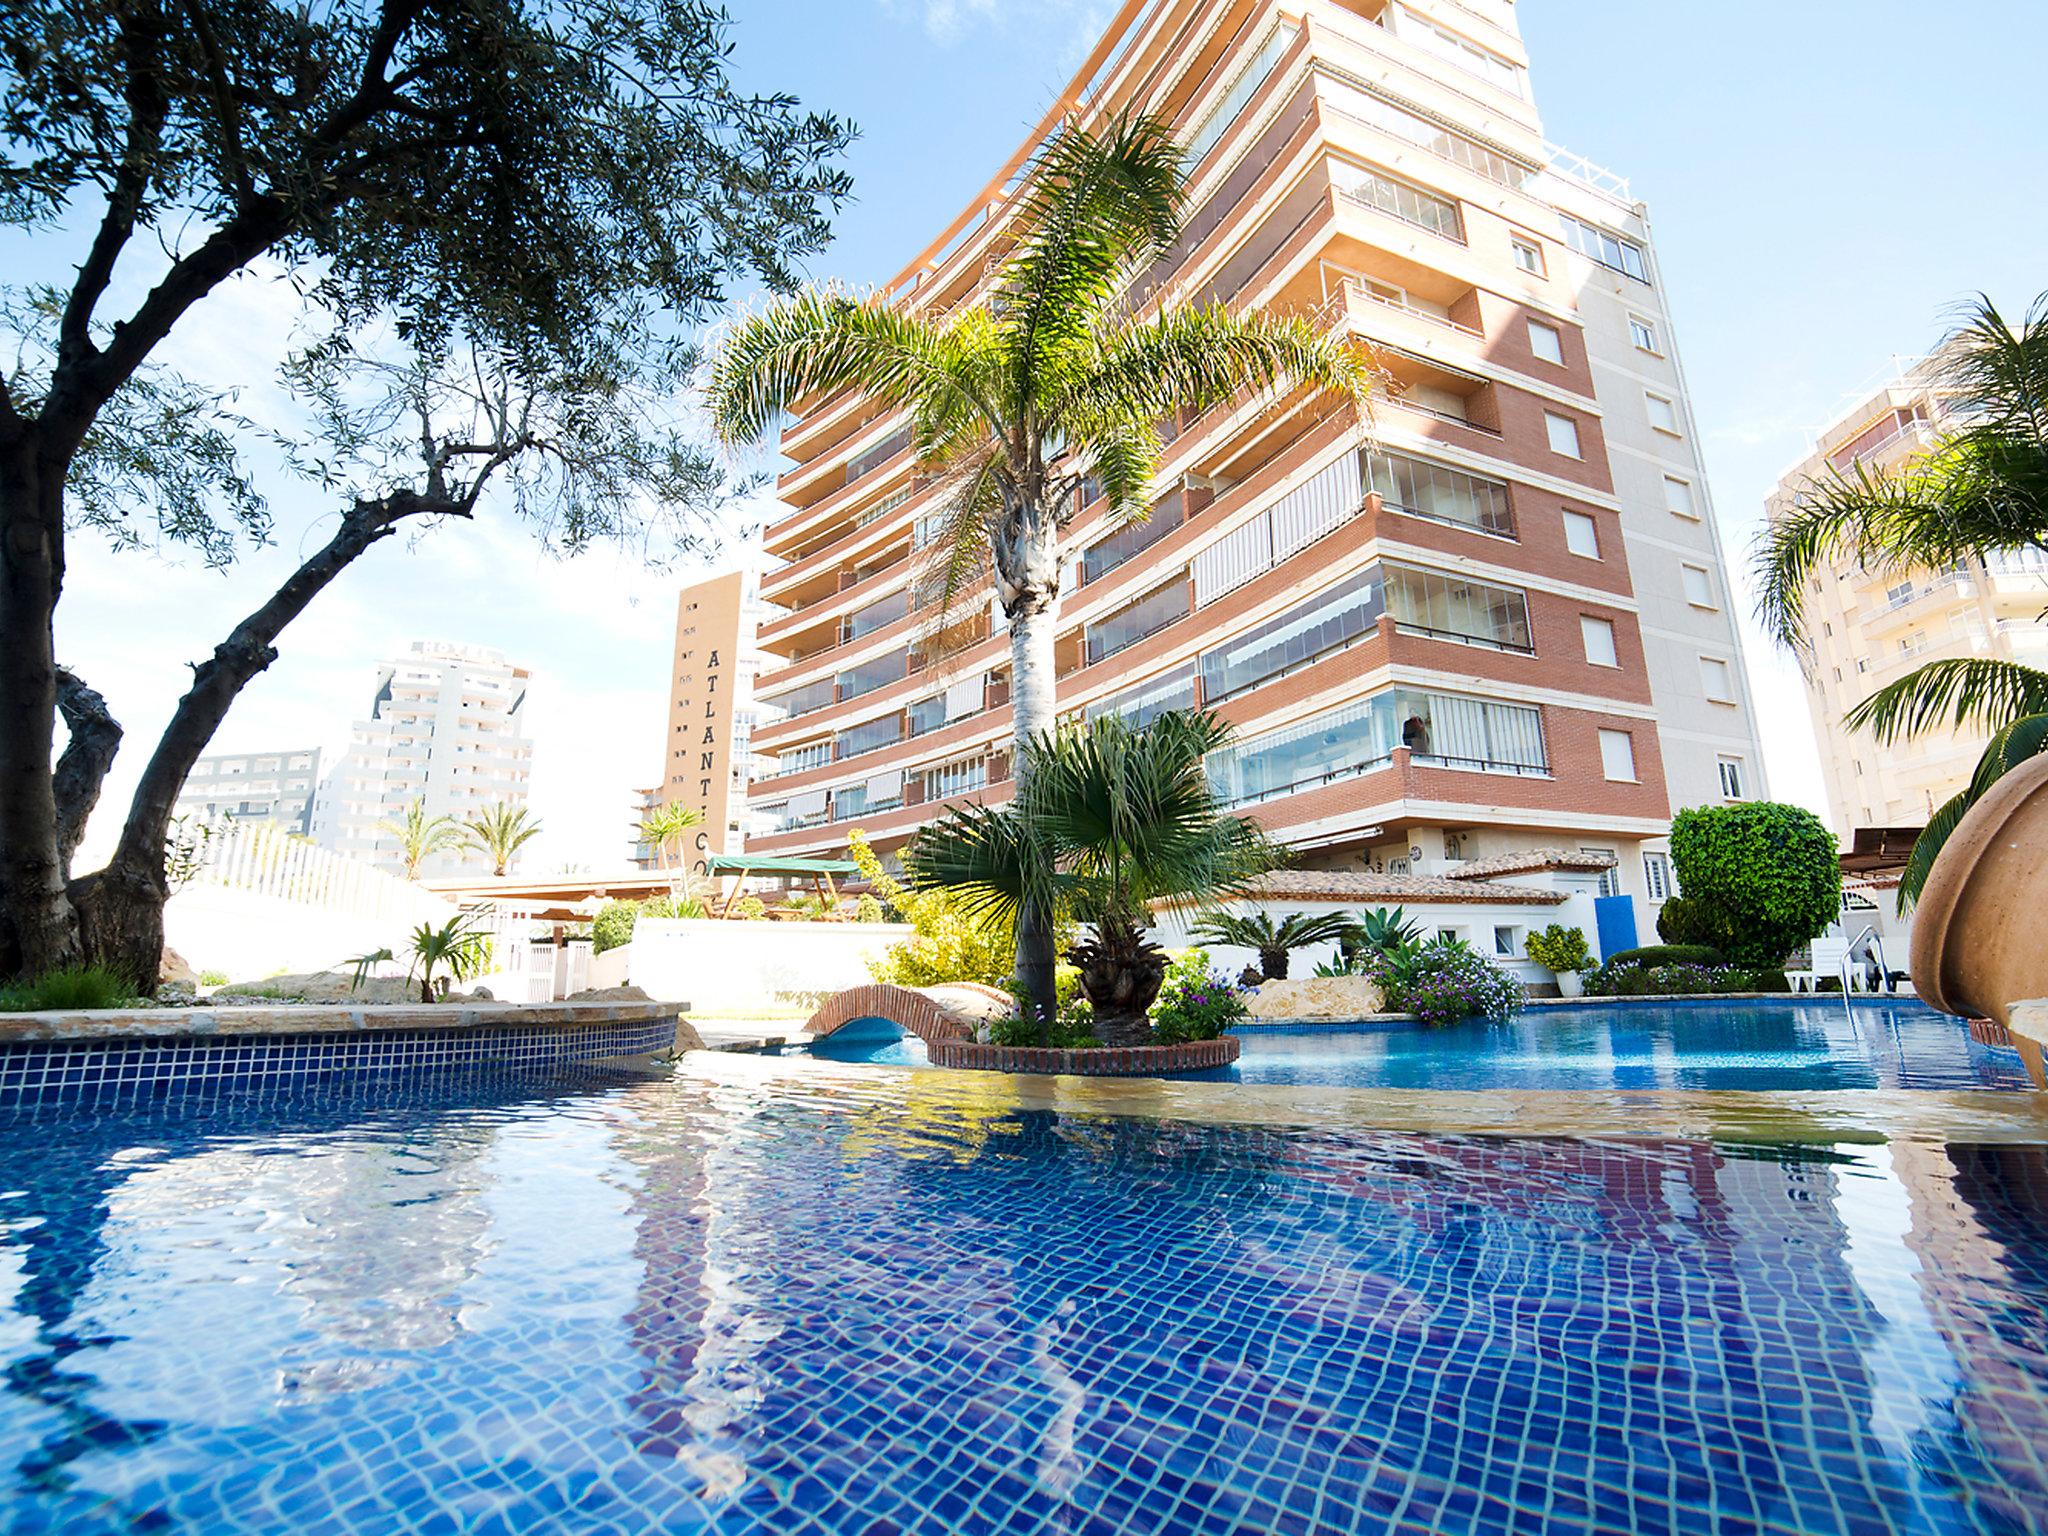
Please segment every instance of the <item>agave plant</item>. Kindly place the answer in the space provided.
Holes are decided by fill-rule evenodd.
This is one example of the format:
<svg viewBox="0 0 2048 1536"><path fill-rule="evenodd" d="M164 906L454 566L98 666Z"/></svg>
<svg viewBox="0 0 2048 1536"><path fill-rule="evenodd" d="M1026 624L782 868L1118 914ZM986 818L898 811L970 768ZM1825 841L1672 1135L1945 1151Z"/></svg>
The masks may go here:
<svg viewBox="0 0 2048 1536"><path fill-rule="evenodd" d="M1390 911L1384 908L1373 909L1363 914L1358 921L1357 943L1364 949L1379 954L1392 953L1420 943L1423 936L1422 925L1405 916L1405 907L1396 907Z"/></svg>
<svg viewBox="0 0 2048 1536"><path fill-rule="evenodd" d="M1056 722L1054 638L1059 625L1064 534L1081 509L1083 484L1098 486L1111 523L1130 525L1148 518L1163 450L1161 423L1242 396L1282 397L1306 385L1339 404L1366 401L1375 371L1364 355L1306 318L1177 303L1143 287L1144 274L1181 238L1186 190L1183 150L1164 123L1139 115L1057 132L1028 170L1000 231L1000 262L984 295L949 310L906 310L878 297L815 289L773 304L738 326L715 363L710 389L712 425L727 442L758 442L793 403L854 387L880 407L907 413L918 468L939 489L926 520L933 529L920 579L935 637L957 632L956 599L988 574L1008 626L1019 793L1034 771L1030 749ZM1027 902L1019 924L1019 976L1041 1012L1055 1006L1052 926Z"/></svg>
<svg viewBox="0 0 2048 1536"><path fill-rule="evenodd" d="M1289 951L1335 940L1341 946L1359 939L1359 923L1348 913L1309 914L1294 912L1277 921L1263 910L1246 914L1218 911L1205 914L1190 928L1191 936L1202 942L1252 949L1258 952L1260 972L1266 980L1286 979L1289 972Z"/></svg>
<svg viewBox="0 0 2048 1536"><path fill-rule="evenodd" d="M1936 353L1937 385L1963 404L1959 422L1927 453L1893 472L1840 474L1806 487L1792 513L1767 527L1755 552L1760 620L1788 648L1798 648L1806 625L1804 605L1810 573L1831 560L1854 557L1873 573L1915 574L2026 551L2048 553L2048 295L2040 297L2015 331L1985 297ZM1994 656L1932 660L1860 702L1847 721L1889 747L1918 734L1979 729L1995 733L1968 787L1933 814L1899 883L1901 906L1916 899L1941 847L1974 801L2017 763L2048 749L2048 730L2027 728L2029 721L2048 722L2048 672Z"/></svg>
<svg viewBox="0 0 2048 1536"><path fill-rule="evenodd" d="M441 925L422 923L413 932L410 948L412 959L407 978L419 981L422 1003L433 1003L436 999L434 984L436 969L444 970L453 981L467 981L488 972L492 956L491 935L466 914L459 914Z"/></svg>
<svg viewBox="0 0 2048 1536"><path fill-rule="evenodd" d="M1010 924L1024 907L1077 920L1090 931L1068 949L1104 1044L1143 1044L1151 1035L1146 1015L1166 972L1166 956L1147 936L1154 906L1206 903L1234 894L1278 862L1278 853L1251 821L1220 811L1203 770L1205 757L1229 741L1229 727L1214 714L1176 711L1135 728L1116 716L1062 726L1034 742L1037 770L1009 806L958 808L917 835L906 858L906 874L915 888L953 890L965 911L982 920ZM1051 1014L1033 1009L1042 1030Z"/></svg>

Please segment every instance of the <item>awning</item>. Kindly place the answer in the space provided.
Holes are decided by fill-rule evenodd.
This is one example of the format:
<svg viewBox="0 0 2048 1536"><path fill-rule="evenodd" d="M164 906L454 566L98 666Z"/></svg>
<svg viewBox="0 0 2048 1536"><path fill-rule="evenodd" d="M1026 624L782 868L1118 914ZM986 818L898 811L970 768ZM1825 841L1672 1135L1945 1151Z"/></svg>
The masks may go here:
<svg viewBox="0 0 2048 1536"><path fill-rule="evenodd" d="M858 873L858 865L850 861L791 857L753 857L712 855L705 861L709 874L808 874L849 875Z"/></svg>

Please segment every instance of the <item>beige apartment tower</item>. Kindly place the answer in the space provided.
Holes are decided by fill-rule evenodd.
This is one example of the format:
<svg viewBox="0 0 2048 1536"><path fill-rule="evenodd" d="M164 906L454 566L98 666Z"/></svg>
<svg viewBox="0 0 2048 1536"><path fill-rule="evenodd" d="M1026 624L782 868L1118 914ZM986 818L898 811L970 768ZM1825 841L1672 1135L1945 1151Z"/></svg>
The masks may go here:
<svg viewBox="0 0 2048 1536"><path fill-rule="evenodd" d="M1221 797L1263 822L1311 867L1432 876L1481 860L1555 848L1613 853L1612 894L1632 894L1644 932L1671 888L1665 837L1675 808L1765 794L1760 752L1713 514L1644 209L1621 181L1543 140L1512 0L1129 0L1018 156L889 286L893 302L932 313L975 302L998 267L1017 168L1059 123L1143 110L1173 124L1189 170L1185 237L1134 286L1134 297L1304 314L1371 347L1389 377L1370 434L1326 400L1233 403L1164 427L1170 439L1149 522L1118 529L1085 487L1073 513L1056 652L1062 710L1143 719L1167 707L1203 705L1233 721L1240 736L1209 765ZM965 653L929 661L909 589L945 490L917 472L904 420L851 391L800 402L782 436L781 514L766 531L763 699L781 710L756 739L776 770L752 786L764 853L830 854L860 825L886 855L947 806L1009 794L1008 638L984 586Z"/></svg>
<svg viewBox="0 0 2048 1536"><path fill-rule="evenodd" d="M761 665L755 637L762 613L757 576L743 568L685 587L678 596L663 783L635 794L641 817L660 804L679 803L697 811L704 821L690 836L686 865L701 874L708 856L737 854L744 848L751 817L745 800L755 764L753 737L761 712L753 696L753 681ZM636 843L631 857L642 867L652 867L654 851Z"/></svg>
<svg viewBox="0 0 2048 1536"><path fill-rule="evenodd" d="M2048 600L2048 559L2031 552L1909 575L1869 571L1851 558L1814 572L1806 596L1807 633L1797 651L1836 831L1846 839L1858 827L1920 827L1946 801L1966 787L1988 737L1981 731L1937 731L1888 748L1847 726L1847 716L1864 699L1933 659L1987 657L2048 668L2048 630L2037 621ZM1938 386L1931 359L1905 366L1866 393L1819 434L1814 451L1781 477L1766 506L1774 521L1793 507L1806 486L1835 476L1898 470L1939 440L1958 408Z"/></svg>

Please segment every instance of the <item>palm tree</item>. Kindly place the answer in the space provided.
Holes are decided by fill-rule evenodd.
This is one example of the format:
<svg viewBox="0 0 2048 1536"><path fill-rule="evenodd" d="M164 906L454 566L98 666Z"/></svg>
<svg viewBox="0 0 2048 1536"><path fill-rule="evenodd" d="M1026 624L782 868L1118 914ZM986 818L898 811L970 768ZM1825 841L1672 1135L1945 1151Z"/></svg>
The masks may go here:
<svg viewBox="0 0 2048 1536"><path fill-rule="evenodd" d="M1357 920L1347 913L1318 914L1290 913L1276 923L1271 915L1261 910L1246 914L1219 911L1205 914L1191 929L1191 935L1202 942L1252 949L1258 952L1260 971L1267 981L1288 978L1290 950L1327 942L1357 942L1361 934Z"/></svg>
<svg viewBox="0 0 2048 1536"><path fill-rule="evenodd" d="M422 799L415 799L407 805L402 819L378 822L377 830L398 840L406 880L417 880L421 864L435 854L460 849L467 845L468 833L456 819L446 814L428 816Z"/></svg>
<svg viewBox="0 0 2048 1536"><path fill-rule="evenodd" d="M688 830L701 824L705 818L701 812L676 802L666 802L646 815L638 824L637 830L641 840L654 850L658 866L664 871L668 870L670 857L681 843Z"/></svg>
<svg viewBox="0 0 2048 1536"><path fill-rule="evenodd" d="M1235 893L1279 862L1278 853L1252 821L1220 812L1204 769L1205 756L1227 744L1231 730L1217 715L1177 710L1136 728L1116 716L1059 726L1032 744L1036 769L1008 807L959 807L915 836L905 869L913 887L954 891L965 911L984 922L1012 922L1028 907L1055 919L1066 914L1093 930L1068 949L1105 1044L1138 1044L1150 1037L1146 1011L1157 995L1167 966L1164 953L1146 937L1154 905L1209 902Z"/></svg>
<svg viewBox="0 0 2048 1536"><path fill-rule="evenodd" d="M542 823L530 818L527 808L500 803L465 822L466 847L485 854L494 864L494 876L503 877L519 849L541 833Z"/></svg>
<svg viewBox="0 0 2048 1536"><path fill-rule="evenodd" d="M711 422L728 443L757 442L794 402L853 386L886 408L907 412L919 467L940 486L919 594L932 597L931 633L945 636L955 600L988 569L1009 630L1018 794L1033 774L1032 748L1053 726L1062 533L1076 514L1083 479L1098 481L1112 521L1125 525L1148 517L1162 451L1159 422L1254 391L1326 390L1363 406L1372 372L1367 360L1305 319L1159 303L1135 282L1180 236L1185 189L1182 153L1165 126L1148 117L1120 117L1091 132L1072 125L1055 136L1033 163L1013 203L1000 267L982 297L943 314L899 310L883 299L813 289L777 303L739 325L715 361L711 389ZM1042 1015L1054 1006L1052 939L1043 915L1028 903L1018 915L1018 978Z"/></svg>
<svg viewBox="0 0 2048 1536"><path fill-rule="evenodd" d="M418 979L423 1004L435 1002L434 977L437 968L445 970L453 981L466 981L485 974L490 968L492 953L491 935L468 914L459 914L438 926L423 922L413 932L410 943L412 963L407 976Z"/></svg>
<svg viewBox="0 0 2048 1536"><path fill-rule="evenodd" d="M1892 472L1834 476L1806 487L1795 509L1765 529L1754 555L1760 619L1782 644L1797 650L1805 628L1804 600L1811 572L1836 558L1855 558L1871 571L1905 575L2025 552L2048 554L2048 293L2036 300L2015 331L1986 296L1935 353L1936 387L1953 401L1957 421L1926 454ZM1916 898L1940 848L1970 805L2008 768L2048 747L2048 731L2021 727L2048 714L2048 672L2010 661L1971 657L1932 661L1863 700L1847 719L1886 746L1928 731L1980 729L1994 733L1970 786L1933 813L1901 881L1901 905Z"/></svg>

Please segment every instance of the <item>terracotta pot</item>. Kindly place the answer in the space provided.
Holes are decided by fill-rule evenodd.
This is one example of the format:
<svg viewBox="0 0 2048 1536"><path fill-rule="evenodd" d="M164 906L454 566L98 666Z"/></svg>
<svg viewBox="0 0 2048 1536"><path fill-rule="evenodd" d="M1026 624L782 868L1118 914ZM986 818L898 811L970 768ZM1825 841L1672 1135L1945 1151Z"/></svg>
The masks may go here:
<svg viewBox="0 0 2048 1536"><path fill-rule="evenodd" d="M1956 1015L1988 1018L2004 1026L2011 1003L2048 995L2048 756L2037 756L2006 775L1963 817L1933 865L1914 915L1911 975L1917 993L1934 1007Z"/></svg>

